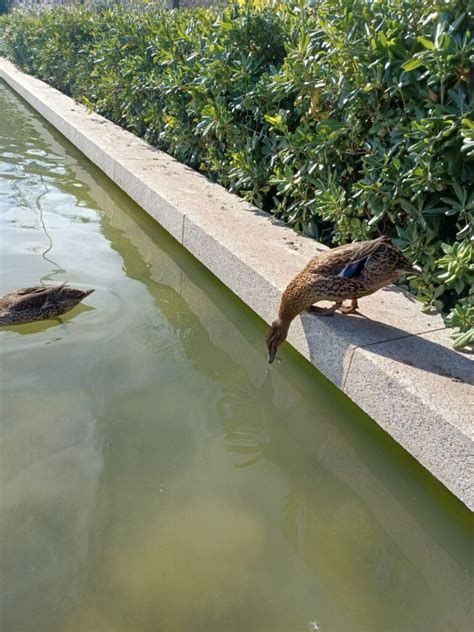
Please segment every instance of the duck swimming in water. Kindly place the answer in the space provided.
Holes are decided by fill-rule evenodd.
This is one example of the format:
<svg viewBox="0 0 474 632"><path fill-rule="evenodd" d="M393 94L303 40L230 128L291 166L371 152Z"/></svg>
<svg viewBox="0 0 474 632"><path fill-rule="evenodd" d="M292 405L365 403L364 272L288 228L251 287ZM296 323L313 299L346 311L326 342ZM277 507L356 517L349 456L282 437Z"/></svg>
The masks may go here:
<svg viewBox="0 0 474 632"><path fill-rule="evenodd" d="M421 274L422 270L410 263L388 237L383 236L372 240L356 242L338 247L317 255L307 265L289 284L283 293L280 304L278 318L273 322L265 340L268 351L268 362L273 363L278 348L286 339L291 322L297 315L306 310L320 315L331 316L338 310L344 314L354 313L358 306L357 299L371 294L395 281L400 277L407 274ZM313 305L320 301L334 301L334 305L328 308L321 308ZM351 299L351 306L343 306L343 300Z"/></svg>
<svg viewBox="0 0 474 632"><path fill-rule="evenodd" d="M45 287L41 286L26 288L14 291L0 298L0 326L15 325L50 319L56 319L70 310L95 290L83 290L67 287L65 283L61 285Z"/></svg>

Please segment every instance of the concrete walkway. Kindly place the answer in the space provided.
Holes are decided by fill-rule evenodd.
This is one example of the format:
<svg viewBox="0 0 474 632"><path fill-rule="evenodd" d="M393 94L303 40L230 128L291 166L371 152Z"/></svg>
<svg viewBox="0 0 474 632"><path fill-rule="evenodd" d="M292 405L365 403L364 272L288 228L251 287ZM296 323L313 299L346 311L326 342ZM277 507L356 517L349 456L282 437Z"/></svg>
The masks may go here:
<svg viewBox="0 0 474 632"><path fill-rule="evenodd" d="M290 330L289 343L345 393L472 510L474 506L472 467L474 451L474 366L470 356L452 350L450 336L439 316L422 314L419 302L392 286L360 301L360 315L324 317L306 314L295 320ZM326 248L313 240L298 236L288 227L131 134L85 108L46 84L21 72L10 62L0 58L0 77L41 114L238 296L268 323L275 319L281 293L290 279L316 254Z"/></svg>

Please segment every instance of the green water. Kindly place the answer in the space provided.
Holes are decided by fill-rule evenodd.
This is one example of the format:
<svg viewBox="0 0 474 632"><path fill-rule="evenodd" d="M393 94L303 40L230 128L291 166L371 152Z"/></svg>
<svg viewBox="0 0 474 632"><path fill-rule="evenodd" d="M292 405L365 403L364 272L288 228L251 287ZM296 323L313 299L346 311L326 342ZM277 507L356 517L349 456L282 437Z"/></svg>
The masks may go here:
<svg viewBox="0 0 474 632"><path fill-rule="evenodd" d="M465 631L472 621L472 553L468 511L367 418L293 352L284 349L281 364L268 370L262 341L266 327L87 160L0 83L0 118L1 294L18 287L65 281L97 291L59 323L47 322L1 329L1 630L47 632L236 631L240 632L307 631Z"/></svg>

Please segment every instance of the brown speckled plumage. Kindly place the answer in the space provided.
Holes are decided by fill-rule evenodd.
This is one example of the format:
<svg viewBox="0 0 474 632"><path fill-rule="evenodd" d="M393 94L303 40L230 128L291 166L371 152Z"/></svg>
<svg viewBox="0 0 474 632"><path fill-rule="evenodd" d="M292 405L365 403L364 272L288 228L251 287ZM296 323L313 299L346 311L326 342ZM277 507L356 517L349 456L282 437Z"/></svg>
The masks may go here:
<svg viewBox="0 0 474 632"><path fill-rule="evenodd" d="M307 310L324 315L332 315L337 309L344 313L352 313L357 307L357 299L371 294L395 281L404 274L419 274L419 270L413 267L396 246L385 236L370 241L356 242L338 247L318 255L312 259L302 271L289 283L282 296L277 320L273 324L266 338L270 363L274 359L277 348L285 340L292 320L302 311ZM313 307L318 301L335 301L334 305L326 309ZM349 299L353 302L350 307L342 307L342 302Z"/></svg>
<svg viewBox="0 0 474 632"><path fill-rule="evenodd" d="M0 298L0 326L23 324L37 321L57 318L70 310L95 290L81 290L67 287L63 284L59 286L25 288L14 291Z"/></svg>

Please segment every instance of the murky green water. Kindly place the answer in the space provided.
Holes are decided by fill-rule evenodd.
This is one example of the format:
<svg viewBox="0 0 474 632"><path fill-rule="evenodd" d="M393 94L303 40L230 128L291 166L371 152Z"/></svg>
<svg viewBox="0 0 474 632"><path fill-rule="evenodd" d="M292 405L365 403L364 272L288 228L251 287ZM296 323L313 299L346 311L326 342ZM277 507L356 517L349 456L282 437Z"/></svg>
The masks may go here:
<svg viewBox="0 0 474 632"><path fill-rule="evenodd" d="M268 372L262 340L266 327L81 155L1 84L0 89L0 151L1 259L0 293L45 281L97 288L95 293L59 323L48 322L1 329L1 431L1 631L69 632L212 631L465 631L471 626L472 553L467 510L300 358L286 349L282 364Z"/></svg>

